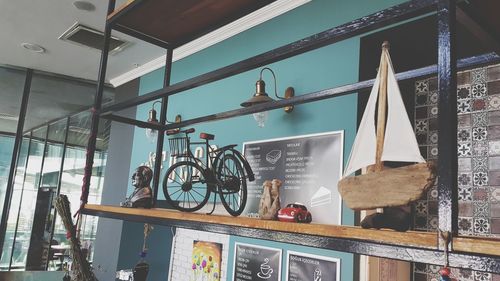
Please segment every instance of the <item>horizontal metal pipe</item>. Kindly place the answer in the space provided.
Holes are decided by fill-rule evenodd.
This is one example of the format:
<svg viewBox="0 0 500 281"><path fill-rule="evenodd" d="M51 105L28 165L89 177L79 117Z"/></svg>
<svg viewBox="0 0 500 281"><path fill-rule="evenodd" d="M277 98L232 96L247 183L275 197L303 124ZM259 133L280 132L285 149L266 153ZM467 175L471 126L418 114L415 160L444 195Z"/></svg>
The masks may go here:
<svg viewBox="0 0 500 281"><path fill-rule="evenodd" d="M141 128L148 128L158 130L164 130L166 126L164 126L159 123L153 123L141 121L138 120L125 117L111 114L107 114L105 115L101 115L101 119L102 118L127 124L134 125Z"/></svg>
<svg viewBox="0 0 500 281"><path fill-rule="evenodd" d="M250 107L237 109L191 119L176 123L168 124L165 129L174 129L204 122L219 120L240 116L247 115L258 112L281 108L291 105L295 105L312 102L348 94L373 87L374 79L364 81L311 93L297 96L289 99L281 100L259 104ZM488 53L488 54L466 58L457 62L457 68L464 69L480 66L489 63L493 63L500 62L500 57L494 53ZM400 81L428 76L437 73L437 65L434 65L400 73L396 75L397 80Z"/></svg>
<svg viewBox="0 0 500 281"><path fill-rule="evenodd" d="M307 103L340 96L366 89L373 87L374 79L372 79L351 84L302 95L299 95L289 99L255 105L250 107L237 109L195 118L176 123L172 123L165 126L146 122L119 116L108 113L100 117L127 124L135 125L142 128L149 128L159 130L166 130L184 127L195 124L200 123L225 119L240 116L247 115L258 112L276 109L291 105L295 105ZM457 67L462 70L480 66L491 63L500 63L500 56L494 53L489 53L464 59L457 61ZM396 78L401 81L429 76L437 73L437 65L433 65L396 74Z"/></svg>

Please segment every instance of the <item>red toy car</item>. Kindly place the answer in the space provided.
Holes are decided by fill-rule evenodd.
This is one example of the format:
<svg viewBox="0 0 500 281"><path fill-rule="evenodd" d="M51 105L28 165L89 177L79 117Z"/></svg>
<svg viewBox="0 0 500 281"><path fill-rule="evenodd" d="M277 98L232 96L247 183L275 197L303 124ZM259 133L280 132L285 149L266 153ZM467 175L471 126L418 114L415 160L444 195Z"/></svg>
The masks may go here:
<svg viewBox="0 0 500 281"><path fill-rule="evenodd" d="M285 208L280 209L278 212L278 218L280 221L291 222L297 222L310 223L312 220L312 216L311 214L303 204L299 203L290 203L292 204L288 204Z"/></svg>

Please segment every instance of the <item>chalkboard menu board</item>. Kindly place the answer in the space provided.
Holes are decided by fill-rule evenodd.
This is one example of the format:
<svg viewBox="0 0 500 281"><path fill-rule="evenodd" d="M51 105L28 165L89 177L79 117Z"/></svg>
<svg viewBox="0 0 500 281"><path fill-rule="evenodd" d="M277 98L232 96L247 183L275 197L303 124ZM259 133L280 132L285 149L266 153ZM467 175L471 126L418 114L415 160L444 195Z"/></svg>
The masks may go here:
<svg viewBox="0 0 500 281"><path fill-rule="evenodd" d="M233 281L255 281L259 280L276 281L281 281L281 250L279 249L258 246L247 244L237 243L235 244L234 269Z"/></svg>
<svg viewBox="0 0 500 281"><path fill-rule="evenodd" d="M287 273L287 281L340 281L340 260L338 259L308 254L293 252L288 252Z"/></svg>
<svg viewBox="0 0 500 281"><path fill-rule="evenodd" d="M243 214L252 217L258 217L259 202L262 194L262 185L265 180L280 179L283 183L280 189L280 198L281 206L285 208L286 204L298 202L304 204L312 214L313 222L327 224L341 224L341 215L342 203L340 195L337 189L337 183L341 176L343 160L343 131L325 133L251 142L244 143L244 154L254 171L256 180L247 184L248 194L247 204Z"/></svg>

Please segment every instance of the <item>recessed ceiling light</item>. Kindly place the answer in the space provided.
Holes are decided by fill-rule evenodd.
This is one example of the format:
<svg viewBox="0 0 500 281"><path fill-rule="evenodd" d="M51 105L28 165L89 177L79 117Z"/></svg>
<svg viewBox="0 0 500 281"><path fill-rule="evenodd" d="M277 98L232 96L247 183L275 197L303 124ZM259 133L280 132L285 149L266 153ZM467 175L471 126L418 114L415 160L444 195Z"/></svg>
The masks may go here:
<svg viewBox="0 0 500 281"><path fill-rule="evenodd" d="M26 49L33 52L40 53L44 53L46 51L45 48L37 44L29 43L21 43L21 46Z"/></svg>
<svg viewBox="0 0 500 281"><path fill-rule="evenodd" d="M72 3L77 9L87 11L94 11L96 9L95 5L87 1L76 1Z"/></svg>

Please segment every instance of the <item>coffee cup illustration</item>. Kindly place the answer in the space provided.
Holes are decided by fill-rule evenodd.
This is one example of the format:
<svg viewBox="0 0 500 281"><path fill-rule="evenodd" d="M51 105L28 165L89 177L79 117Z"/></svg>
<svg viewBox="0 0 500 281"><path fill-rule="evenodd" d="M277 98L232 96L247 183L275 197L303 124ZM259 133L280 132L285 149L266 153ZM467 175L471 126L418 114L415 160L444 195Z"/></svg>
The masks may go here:
<svg viewBox="0 0 500 281"><path fill-rule="evenodd" d="M260 272L257 273L257 276L262 279L268 279L272 276L273 270L269 264L269 260L270 259L266 258L264 259L264 263L262 263L260 267Z"/></svg>

